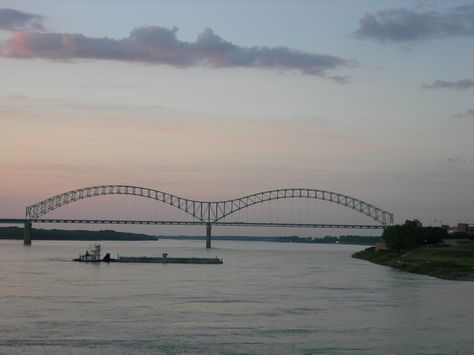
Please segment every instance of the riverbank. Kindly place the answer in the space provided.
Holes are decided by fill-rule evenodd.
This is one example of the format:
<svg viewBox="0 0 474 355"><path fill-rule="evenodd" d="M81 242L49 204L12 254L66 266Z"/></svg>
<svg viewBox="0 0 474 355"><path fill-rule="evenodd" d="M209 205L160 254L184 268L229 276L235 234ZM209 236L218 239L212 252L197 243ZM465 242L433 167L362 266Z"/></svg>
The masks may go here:
<svg viewBox="0 0 474 355"><path fill-rule="evenodd" d="M32 230L34 240L68 240L91 241L140 241L154 241L159 240L159 236L154 236L136 233L120 232L109 230L94 231L82 230L36 229ZM23 239L23 228L15 227L2 227L0 230L0 239L15 239L19 240Z"/></svg>
<svg viewBox="0 0 474 355"><path fill-rule="evenodd" d="M451 247L447 247L425 246L414 249L401 254L397 252L388 250L376 251L371 248L353 254L352 257L387 266L414 273L432 276L443 279L469 281L474 281L474 245L467 245Z"/></svg>

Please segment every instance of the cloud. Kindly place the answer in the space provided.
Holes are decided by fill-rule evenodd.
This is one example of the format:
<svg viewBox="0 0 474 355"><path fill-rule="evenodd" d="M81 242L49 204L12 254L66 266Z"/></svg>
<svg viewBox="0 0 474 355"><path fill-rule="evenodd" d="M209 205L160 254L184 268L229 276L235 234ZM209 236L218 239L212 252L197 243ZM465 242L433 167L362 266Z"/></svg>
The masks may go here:
<svg viewBox="0 0 474 355"><path fill-rule="evenodd" d="M359 20L360 28L354 33L360 38L372 39L381 42L410 42L432 38L439 38L455 36L474 36L474 5L464 5L450 8L445 12L433 11L417 12L405 9L389 9L378 12L374 14L367 14Z"/></svg>
<svg viewBox="0 0 474 355"><path fill-rule="evenodd" d="M474 163L474 159L469 159L464 157L458 156L454 157L452 157L448 158L448 163L455 164L464 164L468 163L470 164Z"/></svg>
<svg viewBox="0 0 474 355"><path fill-rule="evenodd" d="M4 8L0 8L0 30L17 31L25 31L29 30L38 31L44 31L43 22L44 17L39 15L27 13L12 9Z"/></svg>
<svg viewBox="0 0 474 355"><path fill-rule="evenodd" d="M474 109L468 109L467 111L466 109L465 116L467 116L474 117Z"/></svg>
<svg viewBox="0 0 474 355"><path fill-rule="evenodd" d="M451 163L460 163L465 161L466 160L462 157L458 156L453 158L448 158L448 162Z"/></svg>
<svg viewBox="0 0 474 355"><path fill-rule="evenodd" d="M454 81L449 82L451 81L437 80L435 81L431 84L424 84L423 83L422 88L427 89L446 89L463 90L467 90L474 86L474 80L470 79L460 79L462 80Z"/></svg>
<svg viewBox="0 0 474 355"><path fill-rule="evenodd" d="M452 117L457 118L474 118L474 109L467 109L464 113L460 113L452 115Z"/></svg>
<svg viewBox="0 0 474 355"><path fill-rule="evenodd" d="M181 67L201 66L215 68L238 67L265 68L283 71L296 71L302 74L320 76L345 84L349 79L344 76L328 76L326 71L340 67L356 66L355 62L334 56L323 54L314 54L288 48L283 46L275 47L256 46L252 47L242 47L225 40L216 34L209 28L204 29L198 36L195 42L180 41L177 37L177 28L170 29L154 26L147 26L134 29L128 37L119 40L108 38L95 38L77 34L25 32L16 33L7 43L2 55L7 57L30 58L41 58L55 60L89 59L112 60L153 64L162 64Z"/></svg>

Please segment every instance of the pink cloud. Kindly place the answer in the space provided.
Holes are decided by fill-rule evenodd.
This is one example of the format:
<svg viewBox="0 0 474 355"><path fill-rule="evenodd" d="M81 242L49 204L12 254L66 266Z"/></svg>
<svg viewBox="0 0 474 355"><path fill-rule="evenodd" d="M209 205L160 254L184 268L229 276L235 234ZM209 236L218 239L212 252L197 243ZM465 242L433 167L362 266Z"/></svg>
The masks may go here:
<svg viewBox="0 0 474 355"><path fill-rule="evenodd" d="M274 69L280 71L293 71L308 75L315 75L333 80L340 83L346 83L349 78L342 76L332 76L325 74L328 70L356 65L352 61L334 56L323 54L315 54L292 49L283 46L275 47L256 46L252 47L242 47L225 40L208 28L204 29L198 36L195 42L180 41L177 37L177 28L170 29L154 26L147 26L134 29L128 37L119 40L108 38L94 38L76 34L26 32L16 33L7 43L3 56L23 58L39 58L55 60L91 59L104 60L112 60L153 64L161 64L182 67L200 66L214 68L240 67Z"/></svg>

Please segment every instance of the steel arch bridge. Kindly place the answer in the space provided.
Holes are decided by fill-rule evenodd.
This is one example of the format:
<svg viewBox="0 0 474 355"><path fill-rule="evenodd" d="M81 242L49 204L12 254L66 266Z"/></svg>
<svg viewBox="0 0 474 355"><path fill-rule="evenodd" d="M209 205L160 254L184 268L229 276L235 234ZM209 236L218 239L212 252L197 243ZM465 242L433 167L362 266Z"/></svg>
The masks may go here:
<svg viewBox="0 0 474 355"><path fill-rule="evenodd" d="M31 227L33 222L44 223L56 223L145 224L188 225L206 225L206 249L211 247L211 231L212 225L286 227L319 228L344 228L367 229L383 228L393 223L393 214L359 199L338 193L324 190L305 188L290 188L270 190L253 194L230 200L214 201L208 201L192 200L157 190L143 187L124 185L102 185L82 188L66 192L49 198L27 207L26 211L24 243L31 244ZM303 224L295 223L262 223L228 222L222 221L225 217L250 206L269 201L292 198L301 198L323 200L347 207L369 217L380 224L376 225ZM46 219L41 217L48 213L65 205L81 200L106 195L131 195L156 200L182 210L193 217L194 221L152 221L118 220Z"/></svg>
<svg viewBox="0 0 474 355"><path fill-rule="evenodd" d="M230 200L216 201L201 201L188 199L153 189L142 187L122 185L103 185L82 188L57 195L41 201L26 208L26 219L37 219L49 212L68 204L84 199L106 195L132 195L156 200L175 207L185 212L202 223L213 224L238 211L253 205L277 199L300 198L323 200L347 207L365 215L384 226L393 224L393 214L359 199L338 193L318 189L300 188L290 188L265 191Z"/></svg>

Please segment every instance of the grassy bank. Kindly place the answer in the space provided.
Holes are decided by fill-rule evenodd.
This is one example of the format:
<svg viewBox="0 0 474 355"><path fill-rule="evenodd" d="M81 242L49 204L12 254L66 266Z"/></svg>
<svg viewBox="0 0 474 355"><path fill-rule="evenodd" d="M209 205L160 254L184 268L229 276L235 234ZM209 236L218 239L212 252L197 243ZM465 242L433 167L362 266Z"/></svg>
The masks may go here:
<svg viewBox="0 0 474 355"><path fill-rule="evenodd" d="M424 246L403 253L399 253L394 251L386 251L364 250L353 254L354 258L366 260L374 263L388 266L414 273L432 276L444 279L457 280L465 280L474 281L474 245L462 245L464 246L448 247Z"/></svg>

